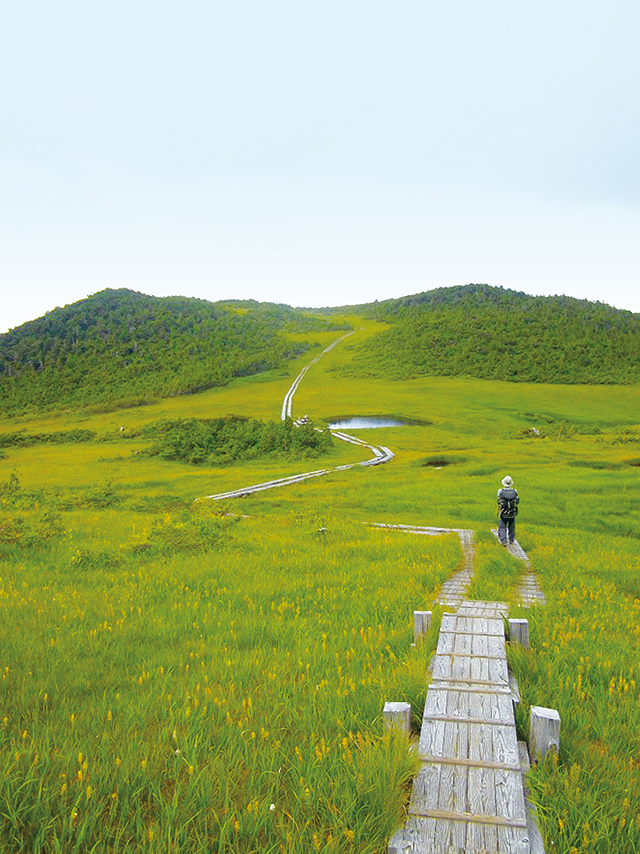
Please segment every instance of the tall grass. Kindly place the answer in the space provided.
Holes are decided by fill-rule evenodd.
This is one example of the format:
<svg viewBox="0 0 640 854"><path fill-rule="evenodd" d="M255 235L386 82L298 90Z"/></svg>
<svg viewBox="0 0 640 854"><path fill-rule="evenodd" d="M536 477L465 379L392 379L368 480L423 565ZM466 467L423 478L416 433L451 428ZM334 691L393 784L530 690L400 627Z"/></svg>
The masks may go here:
<svg viewBox="0 0 640 854"><path fill-rule="evenodd" d="M237 852L382 851L399 818L413 760L383 730L379 715L386 699L409 699L417 724L426 691L425 661L435 642L435 629L421 646L412 650L411 610L429 607L437 588L461 562L457 537L431 538L367 529L363 522L389 522L475 529L478 567L471 595L511 601L513 615L523 614L512 600L523 566L500 548L488 530L496 523L496 492L505 473L512 474L521 497L517 535L539 575L549 603L530 612L532 651L510 653L524 699L517 722L524 733L530 704L559 708L563 723L560 757L532 771L531 781L549 850L637 853L640 818L638 717L639 583L637 502L640 452L633 432L640 424L640 396L636 388L533 386L427 377L411 382L355 382L334 372L352 352L341 344L309 371L294 400L294 414L308 412L318 423L336 413L387 412L431 423L358 433L396 452L393 462L373 469L358 468L220 505L192 499L300 471L300 463L264 461L201 469L142 456L143 442L120 438L162 418L217 417L231 413L277 419L284 394L305 359L285 370L232 383L229 387L117 413L56 416L0 423L0 432L94 429L94 443L5 448L0 469L0 579L0 852ZM322 467L363 459L356 447L337 442ZM519 438L528 427L568 424L543 440ZM336 335L313 334L325 347Z"/></svg>
<svg viewBox="0 0 640 854"><path fill-rule="evenodd" d="M524 699L518 713L519 726L526 732L531 704L557 708L562 722L560 755L534 768L529 778L548 849L565 852L610 852L614 854L633 854L640 850L640 559L632 542L572 533L559 543L549 543L544 531L532 535L536 567L547 590L547 606L530 611L531 651L512 651L510 658Z"/></svg>
<svg viewBox="0 0 640 854"><path fill-rule="evenodd" d="M383 732L380 716L386 698L408 697L417 709L424 690L425 648L411 652L411 611L428 602L460 556L456 539L400 538L336 520L321 507L288 522L251 519L224 530L218 545L206 548L193 530L199 549L197 556L154 558L129 550L79 554L63 539L54 549L24 556L2 570L3 649L0 688L1 788L0 851L17 851L377 851L400 820L404 787L414 768L405 746Z"/></svg>
<svg viewBox="0 0 640 854"><path fill-rule="evenodd" d="M489 601L504 601L509 602L516 599L517 588L520 582L523 568L521 562L513 557L502 548L496 548L497 541L493 534L487 531L480 531L476 536L474 567L474 575L467 591L468 598Z"/></svg>

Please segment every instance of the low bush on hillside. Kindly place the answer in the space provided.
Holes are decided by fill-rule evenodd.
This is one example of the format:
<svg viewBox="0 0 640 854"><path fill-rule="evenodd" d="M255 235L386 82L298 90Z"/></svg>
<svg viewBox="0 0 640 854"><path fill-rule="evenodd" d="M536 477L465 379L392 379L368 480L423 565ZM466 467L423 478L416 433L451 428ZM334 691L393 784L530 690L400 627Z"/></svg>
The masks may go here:
<svg viewBox="0 0 640 854"><path fill-rule="evenodd" d="M238 517L222 517L213 513L210 503L196 503L188 506L177 513L167 513L155 520L145 540L136 550L150 549L154 552L170 554L177 552L203 552L220 545L228 536L232 525L236 524Z"/></svg>
<svg viewBox="0 0 640 854"><path fill-rule="evenodd" d="M57 444L81 442L88 442L93 440L96 436L95 431L84 429L76 429L72 430L48 432L33 434L29 434L24 430L0 433L0 447L26 447L39 444Z"/></svg>
<svg viewBox="0 0 640 854"><path fill-rule="evenodd" d="M43 546L47 545L62 533L61 517L56 512L46 508L34 515L26 516L14 513L10 513L0 509L0 557L6 553L5 547L12 546L23 548Z"/></svg>
<svg viewBox="0 0 640 854"><path fill-rule="evenodd" d="M155 423L144 430L144 435L154 438L154 443L147 452L150 456L157 455L166 460L177 460L198 465L222 465L239 460L251 460L261 458L289 458L298 459L318 457L332 446L333 442L330 432L315 430L311 424L296 425L289 419L283 422L268 422L237 416L209 420L195 419L182 419Z"/></svg>

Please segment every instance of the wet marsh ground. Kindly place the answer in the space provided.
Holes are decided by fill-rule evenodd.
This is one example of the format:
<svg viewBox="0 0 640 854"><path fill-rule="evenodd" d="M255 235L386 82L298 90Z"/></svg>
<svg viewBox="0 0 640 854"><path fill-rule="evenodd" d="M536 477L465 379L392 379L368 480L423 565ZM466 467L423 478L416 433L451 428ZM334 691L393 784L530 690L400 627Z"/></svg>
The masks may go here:
<svg viewBox="0 0 640 854"><path fill-rule="evenodd" d="M309 355L284 372L236 381L228 387L113 413L72 413L0 424L0 433L23 429L31 433L85 427L99 434L93 443L4 448L0 465L0 650L0 761L1 785L0 852L39 852L380 852L401 815L406 783L414 767L404 748L382 732L381 711L385 700L410 700L417 727L427 684L426 665L438 630L412 650L411 610L426 608L462 559L457 537L420 537L368 529L366 521L471 528L477 532L476 596L512 599L521 567L491 539L497 488L509 472L522 496L517 534L545 590L548 605L531 611L531 651L511 653L523 699L518 721L523 735L530 704L558 708L563 722L560 756L531 772L531 783L549 851L632 853L640 851L640 523L639 519L640 391L634 387L562 387L434 378L400 382L357 380L339 374L351 351L337 347L308 372L294 399L294 416L307 413L320 427L333 412L387 413L431 423L357 433L397 454L386 466L337 472L298 485L224 503L193 502L198 497L310 469L307 461L267 461L209 469L142 456L143 440L125 435L156 419L237 414L278 420L285 392ZM364 459L358 447L339 443L312 469ZM314 335L322 348L335 333Z"/></svg>

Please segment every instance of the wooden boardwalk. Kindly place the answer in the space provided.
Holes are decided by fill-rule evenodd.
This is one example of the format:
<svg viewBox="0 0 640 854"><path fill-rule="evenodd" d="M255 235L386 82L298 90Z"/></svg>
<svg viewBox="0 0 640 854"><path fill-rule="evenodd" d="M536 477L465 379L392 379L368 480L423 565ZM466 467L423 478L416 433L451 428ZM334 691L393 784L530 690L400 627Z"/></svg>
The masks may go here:
<svg viewBox="0 0 640 854"><path fill-rule="evenodd" d="M475 555L474 542L474 534L473 530L425 526L379 523L366 523L373 527L402 531L406 533L434 536L453 533L459 535L463 556L462 565L442 587L436 600L437 604L450 608L458 608L463 601L474 573L474 559Z"/></svg>
<svg viewBox="0 0 640 854"><path fill-rule="evenodd" d="M414 781L406 826L395 834L389 844L389 854L507 854L529 854L531 850L521 768L505 648L504 617L509 609L505 603L463 601L455 614L443 614L438 646L432 662L432 681L428 689L418 750L422 765Z"/></svg>
<svg viewBox="0 0 640 854"><path fill-rule="evenodd" d="M379 523L365 523L373 527L395 530L413 534L436 535L456 533L460 538L463 555L462 565L442 587L435 601L443 607L457 609L464 600L474 573L474 531L465 529L453 529L440 527ZM526 569L517 592L517 598L522 605L527 608L545 603L545 595L540 587L528 556L516 540L506 548L510 554L523 562ZM498 539L498 531L495 527L492 532Z"/></svg>
<svg viewBox="0 0 640 854"><path fill-rule="evenodd" d="M518 597L521 603L524 607L528 607L545 604L546 599L544 593L540 587L535 574L532 569L530 559L517 540L506 546L509 553L523 562L526 568L525 574L518 589ZM492 528L492 532L498 539L498 528Z"/></svg>
<svg viewBox="0 0 640 854"><path fill-rule="evenodd" d="M474 559L475 555L474 542L474 533L470 530L460 530L459 533L463 555L463 563L461 568L447 581L443 585L436 601L440 606L451 608L459 608L464 599L474 573Z"/></svg>

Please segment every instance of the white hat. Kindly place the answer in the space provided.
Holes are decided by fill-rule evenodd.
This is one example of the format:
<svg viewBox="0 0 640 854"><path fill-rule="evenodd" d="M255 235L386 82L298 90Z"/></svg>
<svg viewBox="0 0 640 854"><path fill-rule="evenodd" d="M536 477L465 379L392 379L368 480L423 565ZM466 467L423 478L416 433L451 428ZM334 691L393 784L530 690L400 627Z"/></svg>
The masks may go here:
<svg viewBox="0 0 640 854"><path fill-rule="evenodd" d="M507 475L503 478L502 482L502 486L506 488L512 487L513 483L513 481L511 477Z"/></svg>

